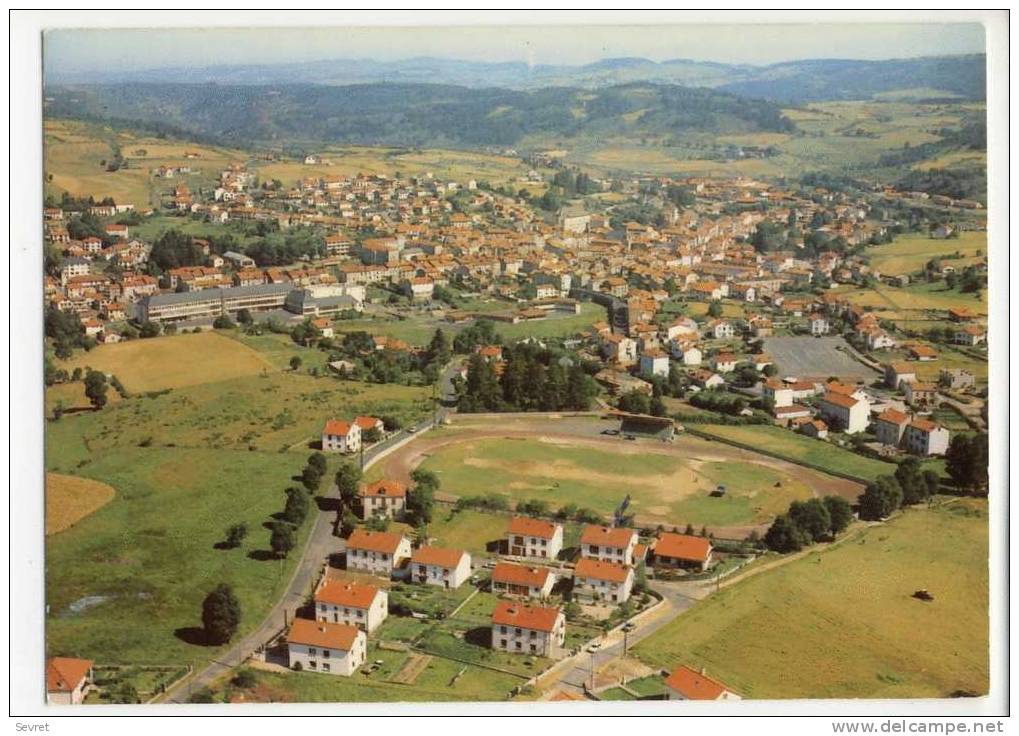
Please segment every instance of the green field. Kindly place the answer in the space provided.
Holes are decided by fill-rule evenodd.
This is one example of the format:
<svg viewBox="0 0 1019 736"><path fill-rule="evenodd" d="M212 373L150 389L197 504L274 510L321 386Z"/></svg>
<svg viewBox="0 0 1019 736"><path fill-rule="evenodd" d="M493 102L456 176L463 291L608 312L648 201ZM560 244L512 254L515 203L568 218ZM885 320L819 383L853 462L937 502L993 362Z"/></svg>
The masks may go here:
<svg viewBox="0 0 1019 736"><path fill-rule="evenodd" d="M889 463L864 457L825 442L798 435L788 430L770 425L697 425L697 430L722 440L728 440L796 462L808 464L821 470L848 475L864 480L870 480L880 475L893 474L896 467Z"/></svg>
<svg viewBox="0 0 1019 736"><path fill-rule="evenodd" d="M812 493L805 484L769 467L747 463L739 465L695 460L678 453L639 451L626 446L572 444L524 439L488 439L463 441L436 449L421 466L438 474L444 492L460 496L495 493L517 501L539 499L547 501L552 509L571 503L609 516L626 494L631 496L630 510L641 518L657 519L670 524L731 525L764 521L783 511L792 500L808 498ZM709 495L720 483L728 488L724 498ZM494 524L480 536L495 532ZM476 545L482 541L479 536L471 538Z"/></svg>
<svg viewBox="0 0 1019 736"><path fill-rule="evenodd" d="M506 532L509 522L509 517L502 515L484 513L468 509L458 511L442 506L437 506L432 523L428 525L429 535L435 539L434 543L440 546L466 550L475 556L490 554L486 549L487 545L493 541L505 539Z"/></svg>
<svg viewBox="0 0 1019 736"><path fill-rule="evenodd" d="M969 499L942 507L910 509L886 524L870 527L836 547L813 553L787 565L761 573L713 595L638 644L633 653L651 666L669 668L682 664L706 669L746 698L946 698L957 692L986 694L989 680L988 639L988 538L986 502ZM910 595L921 587L934 594L934 602L921 602Z"/></svg>
<svg viewBox="0 0 1019 736"><path fill-rule="evenodd" d="M894 320L906 320L926 317L928 312L933 311L943 312L951 308L964 307L977 314L986 315L988 311L986 290L982 290L979 296L948 289L943 281L929 283L920 282L901 288L884 285L879 285L869 288L852 287L836 292L843 296L852 304L873 309L878 317Z"/></svg>
<svg viewBox="0 0 1019 736"><path fill-rule="evenodd" d="M943 265L951 265L961 270L964 266L987 257L987 233L975 232L962 232L958 238L936 240L922 234L898 235L892 243L868 247L864 254L870 258L871 266L884 275L913 274L922 270L925 264L932 259L945 257L958 251L964 258L943 260Z"/></svg>

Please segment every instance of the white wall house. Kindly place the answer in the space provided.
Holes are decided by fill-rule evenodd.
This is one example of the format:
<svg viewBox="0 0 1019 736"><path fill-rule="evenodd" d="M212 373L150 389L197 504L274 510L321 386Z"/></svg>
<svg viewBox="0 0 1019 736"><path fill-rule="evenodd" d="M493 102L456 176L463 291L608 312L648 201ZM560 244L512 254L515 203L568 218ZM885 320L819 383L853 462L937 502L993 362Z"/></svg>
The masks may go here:
<svg viewBox="0 0 1019 736"><path fill-rule="evenodd" d="M359 528L354 531L347 540L346 549L346 563L347 569L389 577L403 568L405 563L411 556L411 548L410 541L401 535L388 532L371 531Z"/></svg>
<svg viewBox="0 0 1019 736"><path fill-rule="evenodd" d="M54 705L78 705L84 702L86 696L92 685L93 679L93 662L89 660L63 657L53 657L46 660L46 703Z"/></svg>
<svg viewBox="0 0 1019 736"><path fill-rule="evenodd" d="M870 408L867 399L858 399L842 394L829 391L821 400L819 408L822 418L831 426L848 434L866 431L869 423Z"/></svg>
<svg viewBox="0 0 1019 736"><path fill-rule="evenodd" d="M305 671L318 672L342 676L351 676L364 662L366 657L367 639L365 633L356 627L344 624L322 622L299 618L294 620L287 638L290 668L299 668Z"/></svg>
<svg viewBox="0 0 1019 736"><path fill-rule="evenodd" d="M333 580L323 577L314 595L316 616L318 621L345 624L355 626L368 633L376 629L388 617L388 592L371 585Z"/></svg>
<svg viewBox="0 0 1019 736"><path fill-rule="evenodd" d="M576 564L573 581L573 596L582 600L601 601L615 603L623 603L629 600L634 582L634 573L632 567L611 562L605 562L582 557Z"/></svg>
<svg viewBox="0 0 1019 736"><path fill-rule="evenodd" d="M399 518L403 513L406 507L407 487L403 483L393 480L383 479L377 482L362 486L359 492L361 503L362 519L367 520L376 515L380 515L392 518Z"/></svg>
<svg viewBox="0 0 1019 736"><path fill-rule="evenodd" d="M549 596L556 581L556 577L551 570L545 568L531 567L505 562L498 562L493 570L491 580L493 593L518 596L529 598L543 599Z"/></svg>
<svg viewBox="0 0 1019 736"><path fill-rule="evenodd" d="M357 424L338 420L328 420L322 432L321 442L323 451L349 453L357 452L360 448L361 442L361 430Z"/></svg>
<svg viewBox="0 0 1019 736"><path fill-rule="evenodd" d="M668 676L665 681L668 700L741 700L741 697L720 682L706 675L703 670L699 672L682 664Z"/></svg>
<svg viewBox="0 0 1019 736"><path fill-rule="evenodd" d="M512 517L507 534L507 553L512 556L548 559L555 559L562 549L563 541L563 529L560 524L526 517Z"/></svg>
<svg viewBox="0 0 1019 736"><path fill-rule="evenodd" d="M669 359L667 354L659 349L649 349L640 356L640 372L643 376L648 377L658 376L665 377L669 376Z"/></svg>
<svg viewBox="0 0 1019 736"><path fill-rule="evenodd" d="M581 538L581 555L585 558L615 563L623 565L632 565L634 561L634 550L638 542L638 535L635 530L623 528L611 528L593 525L589 525L584 528Z"/></svg>
<svg viewBox="0 0 1019 736"><path fill-rule="evenodd" d="M529 606L507 601L499 601L492 615L492 634L491 645L493 649L514 653L549 657L553 656L563 647L565 640L565 617L558 607L543 607Z"/></svg>
<svg viewBox="0 0 1019 736"><path fill-rule="evenodd" d="M943 455L947 452L950 439L950 432L945 428L929 420L915 417L906 428L903 438L903 445L907 451L920 456Z"/></svg>
<svg viewBox="0 0 1019 736"><path fill-rule="evenodd" d="M449 589L456 589L469 579L471 574L471 556L464 551L430 546L422 546L413 552L411 559L411 569L410 578L412 582L437 586Z"/></svg>

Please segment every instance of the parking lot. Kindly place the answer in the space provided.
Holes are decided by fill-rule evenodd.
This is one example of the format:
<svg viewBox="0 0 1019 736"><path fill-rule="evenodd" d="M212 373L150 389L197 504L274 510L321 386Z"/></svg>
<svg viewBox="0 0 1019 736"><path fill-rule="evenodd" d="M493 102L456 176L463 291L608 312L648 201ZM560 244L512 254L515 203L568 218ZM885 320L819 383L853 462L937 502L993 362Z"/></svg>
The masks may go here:
<svg viewBox="0 0 1019 736"><path fill-rule="evenodd" d="M878 376L877 372L857 361L847 351L848 345L842 337L785 336L767 338L764 343L764 351L773 358L778 368L778 375L782 377L791 376L801 379L825 379L831 376L838 376L844 380L870 382Z"/></svg>

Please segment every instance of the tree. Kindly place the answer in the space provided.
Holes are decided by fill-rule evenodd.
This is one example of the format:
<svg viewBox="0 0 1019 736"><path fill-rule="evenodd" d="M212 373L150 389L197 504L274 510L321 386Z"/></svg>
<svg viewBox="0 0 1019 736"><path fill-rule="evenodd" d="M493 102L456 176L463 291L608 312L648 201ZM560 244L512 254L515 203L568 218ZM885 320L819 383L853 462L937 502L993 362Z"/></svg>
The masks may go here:
<svg viewBox="0 0 1019 736"><path fill-rule="evenodd" d="M633 390L620 397L618 404L618 408L622 411L637 414L650 414L650 396L637 390Z"/></svg>
<svg viewBox="0 0 1019 736"><path fill-rule="evenodd" d="M859 496L860 518L868 520L879 520L885 518L901 506L903 496L901 487L893 476L883 475L867 485L864 493Z"/></svg>
<svg viewBox="0 0 1019 736"><path fill-rule="evenodd" d="M160 333L160 324L146 320L141 326L139 332L139 336L142 338L152 338L158 336Z"/></svg>
<svg viewBox="0 0 1019 736"><path fill-rule="evenodd" d="M85 394L94 408L98 410L103 408L107 402L107 389L108 391L106 376L101 372L89 369L85 379Z"/></svg>
<svg viewBox="0 0 1019 736"><path fill-rule="evenodd" d="M930 494L930 488L924 477L920 460L915 457L911 456L904 459L896 469L895 477L902 491L903 496L902 505L912 505L926 501Z"/></svg>
<svg viewBox="0 0 1019 736"><path fill-rule="evenodd" d="M290 358L289 363L291 370L296 371L301 367L303 361L301 357L297 355L295 355Z"/></svg>
<svg viewBox="0 0 1019 736"><path fill-rule="evenodd" d="M286 557L295 545L295 536L293 526L284 522L274 524L272 531L270 541L270 545L276 557Z"/></svg>
<svg viewBox="0 0 1019 736"><path fill-rule="evenodd" d="M945 457L947 472L955 485L972 493L986 492L988 484L988 436L984 434L958 434L952 437Z"/></svg>
<svg viewBox="0 0 1019 736"><path fill-rule="evenodd" d="M441 328L437 328L427 349L427 362L443 365L449 361L451 354L451 349L449 341L445 333Z"/></svg>
<svg viewBox="0 0 1019 736"><path fill-rule="evenodd" d="M249 667L239 668L230 682L235 686L242 689L252 689L257 683L257 677L255 671Z"/></svg>
<svg viewBox="0 0 1019 736"><path fill-rule="evenodd" d="M667 410L663 400L660 396L656 396L651 399L649 409L650 413L654 416L659 417L663 417L667 415Z"/></svg>
<svg viewBox="0 0 1019 736"><path fill-rule="evenodd" d="M402 423L399 418L392 415L383 415L381 418L385 431L390 432L398 430L402 428Z"/></svg>
<svg viewBox="0 0 1019 736"><path fill-rule="evenodd" d="M239 310L236 316L238 323L246 325L251 325L254 321L251 314L249 310L245 308Z"/></svg>
<svg viewBox="0 0 1019 736"><path fill-rule="evenodd" d="M822 499L828 512L830 519L830 529L832 536L836 536L847 528L851 522L853 517L853 513L850 503L845 499L839 496L829 495Z"/></svg>
<svg viewBox="0 0 1019 736"><path fill-rule="evenodd" d="M323 472L316 466L309 464L302 470L301 479L302 483L309 492L314 492L320 489Z"/></svg>
<svg viewBox="0 0 1019 736"><path fill-rule="evenodd" d="M324 476L327 469L327 460L324 454L320 452L313 452L308 459L307 464L318 469L320 474Z"/></svg>
<svg viewBox="0 0 1019 736"><path fill-rule="evenodd" d="M248 531L246 524L242 522L234 524L227 528L225 535L225 542L228 547L233 548L238 547L247 535Z"/></svg>
<svg viewBox="0 0 1019 736"><path fill-rule="evenodd" d="M345 538L350 536L356 527L359 520L357 516L348 508L344 508L340 521L340 535Z"/></svg>
<svg viewBox="0 0 1019 736"><path fill-rule="evenodd" d="M716 319L721 317L723 313L723 308L721 303L717 301L712 301L709 305L707 311L708 316Z"/></svg>
<svg viewBox="0 0 1019 736"><path fill-rule="evenodd" d="M648 586L646 566L644 561L639 561L636 566L635 573L635 577L634 590L639 593L647 590Z"/></svg>
<svg viewBox="0 0 1019 736"><path fill-rule="evenodd" d="M439 488L439 481L437 476L431 471L418 468L410 475L414 485L407 499L407 509L415 526L429 524L432 520L434 505L434 494Z"/></svg>
<svg viewBox="0 0 1019 736"><path fill-rule="evenodd" d="M141 700L136 688L129 680L119 680L109 693L109 698L112 702L122 704L139 704Z"/></svg>
<svg viewBox="0 0 1019 736"><path fill-rule="evenodd" d="M940 486L940 476L935 470L930 469L923 471L922 478L927 488L926 491L926 497L928 500L937 493Z"/></svg>
<svg viewBox="0 0 1019 736"><path fill-rule="evenodd" d="M810 542L816 542L821 540L829 534L831 527L831 518L826 505L821 499L815 498L805 501L795 501L790 504L788 512L789 520L806 534Z"/></svg>
<svg viewBox="0 0 1019 736"><path fill-rule="evenodd" d="M381 440L382 438L382 431L377 427L373 426L362 433L362 444L372 444Z"/></svg>
<svg viewBox="0 0 1019 736"><path fill-rule="evenodd" d="M359 486L362 476L362 472L359 466L350 462L346 462L336 471L335 480L342 503L348 508L353 508L357 502Z"/></svg>
<svg viewBox="0 0 1019 736"><path fill-rule="evenodd" d="M764 536L764 543L767 548L781 553L785 553L798 551L809 543L809 536L801 529L786 515L779 515L774 521Z"/></svg>
<svg viewBox="0 0 1019 736"><path fill-rule="evenodd" d="M284 519L291 524L299 527L305 520L309 510L309 503L307 495L296 488L289 488L287 491L287 498L283 514Z"/></svg>
<svg viewBox="0 0 1019 736"><path fill-rule="evenodd" d="M366 521L365 526L368 530L373 531L383 532L387 531L390 525L390 517L381 513L377 513L373 515Z"/></svg>
<svg viewBox="0 0 1019 736"><path fill-rule="evenodd" d="M209 641L219 644L228 642L236 631L241 619L241 611L240 604L230 585L222 583L207 595L202 604L202 621L206 636Z"/></svg>

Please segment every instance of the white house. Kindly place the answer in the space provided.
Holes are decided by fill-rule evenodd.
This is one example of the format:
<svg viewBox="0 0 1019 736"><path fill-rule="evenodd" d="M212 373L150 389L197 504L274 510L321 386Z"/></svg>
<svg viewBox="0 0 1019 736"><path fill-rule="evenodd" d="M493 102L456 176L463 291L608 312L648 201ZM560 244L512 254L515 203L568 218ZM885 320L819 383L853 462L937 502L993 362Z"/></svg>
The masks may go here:
<svg viewBox="0 0 1019 736"><path fill-rule="evenodd" d="M908 451L919 456L944 455L947 451L951 434L947 429L929 420L921 418L914 418L906 427L903 437L904 448Z"/></svg>
<svg viewBox="0 0 1019 736"><path fill-rule="evenodd" d="M341 623L357 627L368 633L376 629L388 615L388 592L371 585L334 580L323 577L318 586L314 595L315 608L317 620L322 622Z"/></svg>
<svg viewBox="0 0 1019 736"><path fill-rule="evenodd" d="M471 557L466 551L428 546L422 546L413 552L411 559L411 582L434 585L448 589L455 589L468 580L471 574Z"/></svg>
<svg viewBox="0 0 1019 736"><path fill-rule="evenodd" d="M779 408L792 406L793 402L793 392L791 388L784 383L776 379L770 379L764 382L763 389L763 397L772 401L774 408Z"/></svg>
<svg viewBox="0 0 1019 736"><path fill-rule="evenodd" d="M361 501L362 519L367 520L376 515L381 515L391 518L399 518L406 508L407 486L399 481L383 479L374 483L363 485L359 491Z"/></svg>
<svg viewBox="0 0 1019 736"><path fill-rule="evenodd" d="M552 657L563 647L565 640L565 617L559 607L541 607L524 605L509 601L499 601L492 615L492 625L491 644L493 649L514 653Z"/></svg>
<svg viewBox="0 0 1019 736"><path fill-rule="evenodd" d="M660 376L666 378L669 374L669 359L667 354L663 351L655 347L644 352L640 357L640 373L646 377Z"/></svg>
<svg viewBox="0 0 1019 736"><path fill-rule="evenodd" d="M720 682L706 675L703 670L699 672L682 664L665 679L668 700L705 700L709 701L726 700L741 700L741 697L732 691Z"/></svg>
<svg viewBox="0 0 1019 736"><path fill-rule="evenodd" d="M356 423L349 423L345 421L331 419L327 421L322 433L321 442L323 451L349 453L357 452L361 445L361 429Z"/></svg>
<svg viewBox="0 0 1019 736"><path fill-rule="evenodd" d="M730 321L720 319L709 322L707 326L707 335L717 339L731 339L735 337L736 333L735 327Z"/></svg>
<svg viewBox="0 0 1019 736"><path fill-rule="evenodd" d="M573 582L573 597L587 600L623 603L629 600L634 581L633 568L627 565L586 558L579 559L575 567Z"/></svg>
<svg viewBox="0 0 1019 736"><path fill-rule="evenodd" d="M604 353L610 361L614 361L622 365L631 365L637 361L637 342L631 338L621 335L610 334L605 336L603 345Z"/></svg>
<svg viewBox="0 0 1019 736"><path fill-rule="evenodd" d="M45 664L46 676L46 703L54 705L78 705L82 703L91 687L93 679L93 662L89 660L63 657L53 657L47 659Z"/></svg>
<svg viewBox="0 0 1019 736"><path fill-rule="evenodd" d="M732 353L722 352L724 353L718 353L711 358L710 364L715 371L719 373L728 373L734 371L739 363L739 359Z"/></svg>
<svg viewBox="0 0 1019 736"><path fill-rule="evenodd" d="M294 620L287 637L289 663L292 668L343 676L351 676L364 662L366 657L367 641L365 633L358 628L347 624L331 623L298 618Z"/></svg>
<svg viewBox="0 0 1019 736"><path fill-rule="evenodd" d="M811 334L814 335L826 335L830 330L830 325L828 320L824 315L817 313L811 314L808 320Z"/></svg>
<svg viewBox="0 0 1019 736"><path fill-rule="evenodd" d="M892 408L887 408L874 419L874 431L877 441L887 446L898 447L909 422L909 417L904 413Z"/></svg>
<svg viewBox="0 0 1019 736"><path fill-rule="evenodd" d="M869 423L870 408L867 399L857 399L847 395L835 392L829 391L821 399L819 408L822 418L832 427L850 434L866 431Z"/></svg>
<svg viewBox="0 0 1019 736"><path fill-rule="evenodd" d="M686 366L697 366L701 364L702 358L702 352L695 343L687 340L681 340L673 339L670 344L673 357L679 360Z"/></svg>
<svg viewBox="0 0 1019 736"><path fill-rule="evenodd" d="M663 532L655 542L653 550L653 562L654 566L669 567L690 568L701 571L705 571L712 561L713 550L710 539L691 535Z"/></svg>
<svg viewBox="0 0 1019 736"><path fill-rule="evenodd" d="M526 517L513 517L510 522L509 528L507 532L507 550L509 555L523 557L555 559L562 549L563 541L563 528L560 524Z"/></svg>
<svg viewBox="0 0 1019 736"><path fill-rule="evenodd" d="M616 563L624 565L634 565L634 550L638 542L638 535L635 530L624 528L612 528L594 525L588 525L584 529L580 540L582 557L590 559Z"/></svg>
<svg viewBox="0 0 1019 736"><path fill-rule="evenodd" d="M550 594L555 583L556 577L549 568L529 567L506 562L498 562L492 572L491 580L493 592L503 594L542 599L547 598Z"/></svg>
<svg viewBox="0 0 1019 736"><path fill-rule="evenodd" d="M346 543L346 566L348 570L355 570L388 577L401 570L411 555L411 545L408 539L399 534L366 530L358 528L352 532Z"/></svg>

